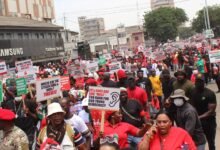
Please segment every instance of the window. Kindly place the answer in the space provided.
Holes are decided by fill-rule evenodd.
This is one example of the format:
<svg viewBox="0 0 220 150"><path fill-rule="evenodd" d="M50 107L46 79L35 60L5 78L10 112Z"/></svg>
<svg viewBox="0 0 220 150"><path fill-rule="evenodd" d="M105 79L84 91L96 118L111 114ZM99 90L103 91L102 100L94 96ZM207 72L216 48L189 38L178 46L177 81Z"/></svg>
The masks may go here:
<svg viewBox="0 0 220 150"><path fill-rule="evenodd" d="M48 38L51 39L52 39L52 34L50 33L48 33Z"/></svg>
<svg viewBox="0 0 220 150"><path fill-rule="evenodd" d="M53 39L56 39L57 38L57 34L55 33L53 33Z"/></svg>
<svg viewBox="0 0 220 150"><path fill-rule="evenodd" d="M18 39L23 39L23 37L22 33L18 33L18 35L17 33Z"/></svg>
<svg viewBox="0 0 220 150"><path fill-rule="evenodd" d="M38 39L39 39L39 34L37 33L35 33L35 38Z"/></svg>
<svg viewBox="0 0 220 150"><path fill-rule="evenodd" d="M0 33L0 40L4 39L4 34L2 33Z"/></svg>
<svg viewBox="0 0 220 150"><path fill-rule="evenodd" d="M40 39L44 39L44 34L42 33L40 33Z"/></svg>
<svg viewBox="0 0 220 150"><path fill-rule="evenodd" d="M59 39L63 38L61 37L61 33L58 33L58 34Z"/></svg>
<svg viewBox="0 0 220 150"><path fill-rule="evenodd" d="M6 35L6 39L11 39L12 38L12 34L11 33L7 33Z"/></svg>
<svg viewBox="0 0 220 150"><path fill-rule="evenodd" d="M135 41L138 41L139 39L139 37L137 35L135 38Z"/></svg>
<svg viewBox="0 0 220 150"><path fill-rule="evenodd" d="M28 33L24 33L24 39L29 39L29 34Z"/></svg>

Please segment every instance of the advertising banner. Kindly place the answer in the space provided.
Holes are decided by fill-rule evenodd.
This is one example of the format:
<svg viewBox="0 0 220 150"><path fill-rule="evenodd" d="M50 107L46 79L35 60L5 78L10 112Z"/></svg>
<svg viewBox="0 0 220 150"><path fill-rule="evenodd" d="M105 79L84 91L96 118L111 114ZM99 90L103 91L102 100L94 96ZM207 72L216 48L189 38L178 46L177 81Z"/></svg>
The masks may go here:
<svg viewBox="0 0 220 150"><path fill-rule="evenodd" d="M5 61L0 61L0 75L7 74L7 67Z"/></svg>
<svg viewBox="0 0 220 150"><path fill-rule="evenodd" d="M16 68L18 72L23 72L31 70L33 70L33 64L31 60L29 58L28 60L20 61L16 61L15 64Z"/></svg>
<svg viewBox="0 0 220 150"><path fill-rule="evenodd" d="M116 72L121 69L122 69L121 62L119 62L115 63L109 64L109 72L112 73Z"/></svg>
<svg viewBox="0 0 220 150"><path fill-rule="evenodd" d="M24 94L27 94L27 88L26 79L24 78L20 78L16 79L16 86L17 96L20 96Z"/></svg>
<svg viewBox="0 0 220 150"><path fill-rule="evenodd" d="M220 50L216 50L214 51L209 51L209 58L211 63L219 63L220 61Z"/></svg>
<svg viewBox="0 0 220 150"><path fill-rule="evenodd" d="M96 87L89 87L89 101L88 105L90 109L110 110L119 110L120 98L119 100L120 93L120 89L118 88L114 88Z"/></svg>
<svg viewBox="0 0 220 150"><path fill-rule="evenodd" d="M55 77L53 78L49 78L41 80L37 80L36 85L37 98L37 102L38 102L50 99L55 97L59 97L61 94L61 88L60 81L60 77Z"/></svg>
<svg viewBox="0 0 220 150"><path fill-rule="evenodd" d="M63 76L59 78L61 79L61 89L62 91L69 90L70 90L71 86L70 88L70 81L68 76Z"/></svg>

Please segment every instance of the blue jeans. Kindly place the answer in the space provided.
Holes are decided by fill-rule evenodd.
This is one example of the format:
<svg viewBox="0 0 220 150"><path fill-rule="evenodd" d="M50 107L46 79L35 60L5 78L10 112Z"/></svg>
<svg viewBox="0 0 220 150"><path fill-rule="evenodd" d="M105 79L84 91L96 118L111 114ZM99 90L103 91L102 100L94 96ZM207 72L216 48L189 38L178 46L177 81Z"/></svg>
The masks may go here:
<svg viewBox="0 0 220 150"><path fill-rule="evenodd" d="M132 148L137 149L137 146L140 141L141 141L142 137L136 137L129 135L128 134L128 139L127 139L131 149L132 146Z"/></svg>

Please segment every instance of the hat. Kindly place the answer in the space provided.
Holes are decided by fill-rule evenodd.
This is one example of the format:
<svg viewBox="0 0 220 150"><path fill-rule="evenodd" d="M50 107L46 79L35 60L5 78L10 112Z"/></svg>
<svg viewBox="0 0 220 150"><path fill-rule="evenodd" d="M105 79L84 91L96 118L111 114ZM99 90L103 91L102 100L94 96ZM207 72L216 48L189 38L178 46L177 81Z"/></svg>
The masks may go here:
<svg viewBox="0 0 220 150"><path fill-rule="evenodd" d="M171 99L180 98L184 98L187 102L189 99L189 98L185 96L185 91L181 89L176 89L178 90L175 90L172 96L170 96Z"/></svg>
<svg viewBox="0 0 220 150"><path fill-rule="evenodd" d="M88 98L84 98L82 101L82 106L88 106Z"/></svg>
<svg viewBox="0 0 220 150"><path fill-rule="evenodd" d="M123 87L120 87L120 92L125 92L123 91L127 92L127 89Z"/></svg>
<svg viewBox="0 0 220 150"><path fill-rule="evenodd" d="M127 76L124 70L120 69L121 70L118 70L117 74L119 79L124 78L128 77Z"/></svg>
<svg viewBox="0 0 220 150"><path fill-rule="evenodd" d="M179 70L173 74L175 75L173 76L177 77L179 75L184 75L186 77L187 76L185 72L186 71L180 70Z"/></svg>
<svg viewBox="0 0 220 150"><path fill-rule="evenodd" d="M18 97L15 97L15 101L18 102L20 102L22 100L22 96Z"/></svg>
<svg viewBox="0 0 220 150"><path fill-rule="evenodd" d="M15 118L15 113L10 110L6 109L0 109L0 120L9 121L16 119Z"/></svg>
<svg viewBox="0 0 220 150"><path fill-rule="evenodd" d="M48 105L48 112L47 117L52 115L56 113L65 113L61 107L62 106L58 103L52 103Z"/></svg>

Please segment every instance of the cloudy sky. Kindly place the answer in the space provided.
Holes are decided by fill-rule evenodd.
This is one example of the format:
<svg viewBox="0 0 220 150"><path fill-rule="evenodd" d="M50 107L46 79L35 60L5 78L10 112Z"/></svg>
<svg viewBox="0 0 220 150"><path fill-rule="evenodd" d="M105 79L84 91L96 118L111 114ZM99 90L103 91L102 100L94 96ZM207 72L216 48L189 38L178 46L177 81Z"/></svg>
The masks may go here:
<svg viewBox="0 0 220 150"><path fill-rule="evenodd" d="M141 24L143 23L143 17L144 13L150 11L150 0L54 0L55 4L56 19L56 23L60 25L64 25L64 15L66 19L66 24L67 28L75 31L79 31L78 22L77 18L80 16L87 16L87 18L102 17L104 18L105 22L106 29L111 29L116 27L121 23L127 26ZM185 10L190 20L192 20L195 16L197 11L204 7L205 3L205 0L175 0L175 6L181 8ZM209 6L216 5L220 5L220 0L207 0Z"/></svg>

